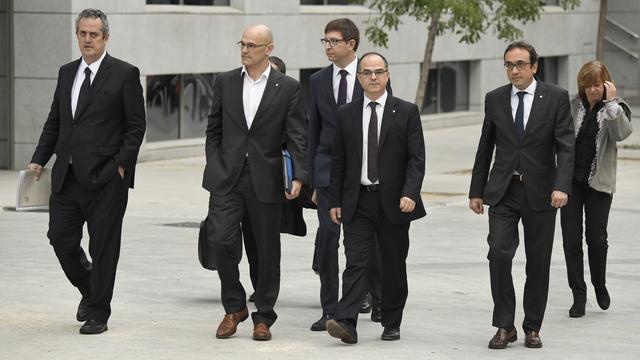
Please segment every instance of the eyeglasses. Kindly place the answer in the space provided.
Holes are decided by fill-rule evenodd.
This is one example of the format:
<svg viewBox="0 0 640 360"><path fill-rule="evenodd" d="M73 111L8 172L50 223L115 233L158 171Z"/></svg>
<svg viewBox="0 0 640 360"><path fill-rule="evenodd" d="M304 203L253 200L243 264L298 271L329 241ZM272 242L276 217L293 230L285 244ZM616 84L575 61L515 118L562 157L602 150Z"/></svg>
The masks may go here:
<svg viewBox="0 0 640 360"><path fill-rule="evenodd" d="M238 41L236 44L241 48L239 49L244 49L245 47L249 50L253 50L260 47L267 46L270 44L259 44L249 43L245 43L242 41Z"/></svg>
<svg viewBox="0 0 640 360"><path fill-rule="evenodd" d="M526 66L530 64L530 62L524 62L520 61L516 63L507 62L503 64L504 68L509 71L512 71L515 66L518 70L522 70L525 69Z"/></svg>
<svg viewBox="0 0 640 360"><path fill-rule="evenodd" d="M338 45L340 41L344 41L346 44L347 40L343 39L326 39L324 38L320 39L320 41L325 48L328 43L330 47L334 47Z"/></svg>
<svg viewBox="0 0 640 360"><path fill-rule="evenodd" d="M372 75L375 75L377 79L378 78L382 76L386 73L388 72L388 70L380 69L374 71L366 70L356 73L358 74L368 78L372 78Z"/></svg>

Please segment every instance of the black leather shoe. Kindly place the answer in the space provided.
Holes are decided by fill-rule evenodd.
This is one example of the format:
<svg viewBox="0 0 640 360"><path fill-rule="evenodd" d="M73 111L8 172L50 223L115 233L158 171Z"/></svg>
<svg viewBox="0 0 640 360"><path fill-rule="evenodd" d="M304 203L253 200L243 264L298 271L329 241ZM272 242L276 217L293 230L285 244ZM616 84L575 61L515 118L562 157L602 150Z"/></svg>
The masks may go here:
<svg viewBox="0 0 640 360"><path fill-rule="evenodd" d="M100 334L108 330L107 323L108 322L101 322L91 319L90 319L86 321L84 325L82 325L79 331L82 334Z"/></svg>
<svg viewBox="0 0 640 360"><path fill-rule="evenodd" d="M249 302L255 302L255 292L251 294L248 299Z"/></svg>
<svg viewBox="0 0 640 360"><path fill-rule="evenodd" d="M337 321L333 319L329 319L326 323L326 327L329 334L333 337L341 339L342 342L349 344L353 344L357 343L357 333L355 327L352 326L342 321Z"/></svg>
<svg viewBox="0 0 640 360"><path fill-rule="evenodd" d="M529 348L542 348L542 342L540 338L539 333L538 331L527 331L525 337L525 346Z"/></svg>
<svg viewBox="0 0 640 360"><path fill-rule="evenodd" d="M576 318L583 317L585 314L585 306L586 304L582 302L574 302L570 309L569 310L569 316L572 318Z"/></svg>
<svg viewBox="0 0 640 360"><path fill-rule="evenodd" d="M77 321L82 322L84 322L88 320L88 314L86 304L88 300L89 299L87 299L83 297L80 302L77 309L76 317Z"/></svg>
<svg viewBox="0 0 640 360"><path fill-rule="evenodd" d="M508 344L517 341L517 332L514 326L509 330L503 328L499 328L496 333L490 341L488 347L491 349L504 349Z"/></svg>
<svg viewBox="0 0 640 360"><path fill-rule="evenodd" d="M383 332L381 336L381 340L392 341L399 340L400 338L400 329L398 328L389 327L385 327Z"/></svg>
<svg viewBox="0 0 640 360"><path fill-rule="evenodd" d="M371 311L371 321L380 323L382 319L381 310L380 306L372 306Z"/></svg>
<svg viewBox="0 0 640 360"><path fill-rule="evenodd" d="M595 290L597 300L598 304L602 310L606 310L609 308L610 304L610 297L606 287L602 286L603 287L596 287Z"/></svg>
<svg viewBox="0 0 640 360"><path fill-rule="evenodd" d="M369 313L371 310L371 294L369 293L367 293L364 297L361 303L361 305L359 311L361 313Z"/></svg>
<svg viewBox="0 0 640 360"><path fill-rule="evenodd" d="M313 331L326 331L326 324L327 320L331 319L331 315L323 315L321 318L312 324L310 330Z"/></svg>

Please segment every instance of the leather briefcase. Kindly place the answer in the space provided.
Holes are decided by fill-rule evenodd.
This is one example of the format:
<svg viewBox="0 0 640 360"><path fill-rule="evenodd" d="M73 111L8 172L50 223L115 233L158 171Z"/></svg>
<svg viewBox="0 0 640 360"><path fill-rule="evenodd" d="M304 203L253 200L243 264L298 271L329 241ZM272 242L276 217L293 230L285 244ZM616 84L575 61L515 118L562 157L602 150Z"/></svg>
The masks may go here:
<svg viewBox="0 0 640 360"><path fill-rule="evenodd" d="M199 261L203 268L210 270L216 270L215 254L213 245L208 237L207 228L207 218L201 221L200 226L198 240L198 255Z"/></svg>

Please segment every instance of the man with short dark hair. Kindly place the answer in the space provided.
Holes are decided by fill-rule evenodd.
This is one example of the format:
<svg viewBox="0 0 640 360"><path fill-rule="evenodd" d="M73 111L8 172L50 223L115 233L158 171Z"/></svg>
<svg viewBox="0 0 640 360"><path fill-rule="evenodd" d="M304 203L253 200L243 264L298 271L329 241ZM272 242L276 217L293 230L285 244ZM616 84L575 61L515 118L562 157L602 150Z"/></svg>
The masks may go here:
<svg viewBox="0 0 640 360"><path fill-rule="evenodd" d="M524 294L524 315L525 347L540 348L542 344L539 334L546 306L549 282L549 271L557 209L566 205L570 191L574 159L574 130L567 91L557 86L535 80L535 75L538 68L538 56L533 46L523 40L509 44L504 54L504 68L511 83L487 93L485 100L485 116L474 165L469 194L469 207L474 213L483 214L483 204L489 205L488 255L492 295L494 304L492 325L499 329L489 343L491 349L504 349L509 343L518 340L514 325L515 309L515 293L511 273L512 261L519 243L518 222L522 220L527 261ZM488 170L495 150L493 168Z"/></svg>
<svg viewBox="0 0 640 360"><path fill-rule="evenodd" d="M379 245L382 268L382 285L381 306L383 331L381 340L399 340L402 317L408 293L406 262L409 246L409 226L411 221L421 218L426 214L420 195L425 168L425 147L419 111L416 105L394 97L387 92L386 87L389 80L388 64L384 57L377 53L365 53L360 60L358 67L358 79L364 91L364 96L339 108L337 120L335 140L331 155L330 204L330 218L336 224L343 223L345 238L344 242L347 265L343 273L343 293L336 310L335 318L327 320L326 327L330 335L350 344L357 343L356 329L360 300L367 290L366 277L368 259L374 250L375 242Z"/></svg>
<svg viewBox="0 0 640 360"><path fill-rule="evenodd" d="M325 26L324 36L321 40L327 59L333 63L310 76L309 131L309 185L313 190L312 200L317 204L317 213L319 222L314 259L320 280L320 297L323 316L311 325L311 331L326 331L325 322L333 316L338 302L339 282L338 252L340 232L340 225L333 223L329 216L329 195L328 191L331 168L331 148L337 123L337 111L339 107L363 96L363 90L356 78L357 66L356 52L359 45L359 29L349 18L339 18L331 21ZM372 311L372 319L379 321L379 305L376 300L379 295L379 271L377 251L373 251L369 274L370 290L374 293L374 306L369 305L369 297L364 297L364 311Z"/></svg>
<svg viewBox="0 0 640 360"><path fill-rule="evenodd" d="M144 102L139 70L134 66L111 56L105 51L109 35L109 26L106 15L101 10L85 9L76 18L76 35L82 57L61 67L49 115L28 168L34 170L38 179L43 167L55 153L57 157L52 169L52 192L49 205L49 227L48 236L63 269L70 282L79 289L82 296L75 319L85 323L80 329L81 334L97 334L107 331L107 322L111 313L110 302L112 298L121 241L122 220L126 209L129 188L133 188L135 167L139 150L146 129ZM89 252L93 263L89 263L80 245L85 221L90 235Z"/></svg>

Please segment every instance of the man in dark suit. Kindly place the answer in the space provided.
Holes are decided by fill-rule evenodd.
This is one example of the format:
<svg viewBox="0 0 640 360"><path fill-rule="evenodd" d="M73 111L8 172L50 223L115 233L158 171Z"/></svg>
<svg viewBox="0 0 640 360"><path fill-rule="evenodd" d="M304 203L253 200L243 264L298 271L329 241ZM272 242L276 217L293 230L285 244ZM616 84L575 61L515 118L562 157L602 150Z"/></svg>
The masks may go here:
<svg viewBox="0 0 640 360"><path fill-rule="evenodd" d="M426 215L420 194L425 168L425 150L420 115L417 106L389 95L385 88L389 78L387 60L379 53L365 53L359 61L358 78L364 90L365 96L339 108L335 141L332 149L330 191L330 215L333 223L344 223L344 241L347 266L343 273L343 292L334 318L327 321L326 326L330 335L348 343L357 343L356 329L360 300L366 291L365 277L367 261L375 241L379 244L382 268L382 289L381 304L383 332L381 340L398 340L403 311L408 292L406 269L406 261L409 245L408 229L411 221Z"/></svg>
<svg viewBox="0 0 640 360"><path fill-rule="evenodd" d="M338 252L340 232L340 225L333 223L329 216L329 187L331 164L331 149L337 124L337 115L338 107L363 97L363 89L356 79L357 65L356 53L359 43L359 30L351 20L346 18L340 18L331 21L326 25L322 42L326 54L332 64L310 76L309 133L309 182L313 190L312 200L317 204L319 227L316 241L315 260L320 280L320 297L323 313L321 318L312 324L311 331L324 331L326 321L333 317L338 302L339 280ZM368 276L370 281L370 290L378 297L379 280L377 251L374 251ZM367 299L365 307L370 307ZM379 309L375 306L374 313Z"/></svg>
<svg viewBox="0 0 640 360"><path fill-rule="evenodd" d="M274 45L271 30L262 24L246 28L239 43L243 67L218 75L215 83L211 112L208 117L206 148L207 163L204 173L203 185L215 200L216 206L209 209L208 221L215 231L213 241L216 248L218 271L221 282L221 296L226 315L217 329L216 338L228 338L236 332L238 323L248 318L245 291L239 279L238 266L240 255L237 250L237 231L244 214L248 214L257 248L259 273L255 296L257 311L252 314L254 324L253 339L258 340L271 340L269 327L277 320L274 306L279 292L280 274L280 225L283 203L298 196L307 174L306 165L306 125L300 100L300 86L297 81L270 68L269 57ZM281 152L283 142L292 155L294 166L294 178L291 193L284 192Z"/></svg>
<svg viewBox="0 0 640 360"><path fill-rule="evenodd" d="M543 346L539 334L545 310L548 292L550 263L554 234L556 210L567 203L571 185L574 151L574 132L567 90L534 79L538 64L538 57L534 47L522 40L509 45L504 54L504 66L511 83L489 92L485 99L485 116L475 160L469 194L471 210L478 214L483 214L483 203L489 206L489 232L488 239L491 288L494 305L492 325L499 329L488 345L491 349L502 349L518 339L514 325L515 307L515 294L511 275L512 261L519 243L518 222L522 220L527 261L524 295L524 316L525 346L538 349ZM495 147L495 160L490 172L489 168Z"/></svg>
<svg viewBox="0 0 640 360"><path fill-rule="evenodd" d="M56 156L52 174L52 192L49 205L49 227L48 236L63 269L70 282L79 289L82 296L76 316L77 320L85 322L79 332L83 334L98 334L107 330L107 321L111 313L110 302L112 298L121 240L122 221L126 208L129 188L133 188L136 161L145 130L145 112L139 70L130 64L110 56L105 50L109 35L109 27L106 15L99 10L85 9L76 18L76 33L82 58L62 66L59 71L58 80L49 115L28 168L34 170L38 179L43 167L55 152ZM81 246L82 228L86 221L90 238L89 251L93 263L89 263Z"/></svg>
<svg viewBox="0 0 640 360"><path fill-rule="evenodd" d="M255 302L255 289L257 286L259 270L257 248L253 229L247 213L244 214L241 226L241 233L249 267L250 278L254 292L249 296L248 301ZM297 200L287 202L283 209L280 233L291 233L298 236L302 236L307 235L299 233L301 227L306 227L302 214L302 207L297 202ZM271 56L269 58L271 68L283 74L286 74L286 65L279 57ZM293 220L290 224L287 220Z"/></svg>

